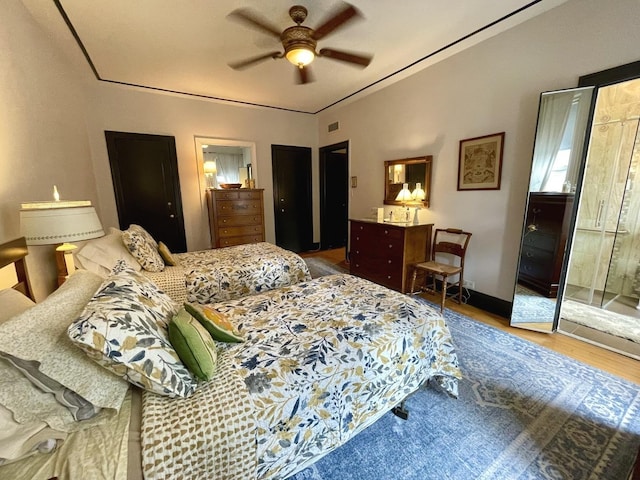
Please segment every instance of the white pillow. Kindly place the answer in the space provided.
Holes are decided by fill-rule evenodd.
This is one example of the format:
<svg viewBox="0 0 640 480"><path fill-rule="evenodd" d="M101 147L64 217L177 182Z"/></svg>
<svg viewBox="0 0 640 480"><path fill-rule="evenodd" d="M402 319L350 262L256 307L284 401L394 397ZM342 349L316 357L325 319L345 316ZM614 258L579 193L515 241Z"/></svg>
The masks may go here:
<svg viewBox="0 0 640 480"><path fill-rule="evenodd" d="M116 229L111 229L109 235L89 241L74 255L80 267L106 278L119 260L124 260L125 264L136 271L141 271L141 266L136 259L132 256L123 242L122 237L122 232Z"/></svg>

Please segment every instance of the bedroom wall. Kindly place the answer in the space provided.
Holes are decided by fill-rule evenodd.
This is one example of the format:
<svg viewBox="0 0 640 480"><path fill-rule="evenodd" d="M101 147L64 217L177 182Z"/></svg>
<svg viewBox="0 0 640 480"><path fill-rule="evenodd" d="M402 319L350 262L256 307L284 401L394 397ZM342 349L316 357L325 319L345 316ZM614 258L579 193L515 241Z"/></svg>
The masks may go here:
<svg viewBox="0 0 640 480"><path fill-rule="evenodd" d="M314 116L199 100L184 96L168 95L98 82L68 32L62 49L47 35L37 22L56 22L57 28L66 29L54 7L28 1L8 0L0 3L0 63L3 67L0 77L0 93L4 113L0 118L0 243L20 236L19 205L22 201L50 199L54 183L58 187L64 199L92 199L105 228L118 225L115 201L103 130L114 130L175 136L188 249L192 250L209 248L208 220L196 164L194 136L250 141L256 144L258 187L265 188L267 241L275 241L272 201L271 162L270 144L285 144L312 147L313 163L317 170L317 125ZM56 273L53 247L30 247L27 259L36 298L41 299L56 288ZM315 181L313 194L317 198L318 187ZM314 233L318 235L317 212Z"/></svg>
<svg viewBox="0 0 640 480"><path fill-rule="evenodd" d="M57 185L63 199L91 200L100 211L85 121L83 82L70 69L66 58L52 47L52 43L34 21L21 2L16 0L4 0L0 4L0 102L2 106L0 117L0 243L20 236L19 211L21 202L52 199L53 184ZM28 266L36 298L41 299L55 288L56 269L53 246L29 247Z"/></svg>
<svg viewBox="0 0 640 480"><path fill-rule="evenodd" d="M351 189L350 216L356 218L369 215L371 207L381 206L384 189L383 160L433 154L432 205L425 216L438 227L460 227L473 232L465 267L465 279L475 281L475 290L501 299L512 300L540 92L577 86L578 76L639 60L640 30L636 27L640 14L640 3L636 0L618 0L604 3L598 0L573 0L371 95L347 105L339 105L318 115L319 146L350 140L351 174L358 176L358 188ZM501 189L492 191L457 191L458 154L459 140L506 131ZM340 121L340 131L327 134L327 124Z"/></svg>
<svg viewBox="0 0 640 480"><path fill-rule="evenodd" d="M184 96L154 93L144 90L92 82L89 92L91 114L88 120L94 172L98 180L97 187L102 210L102 221L108 225L118 226L117 214L104 133L107 130L175 136L188 250L210 249L210 241L207 212L204 200L204 185L198 175L194 137L206 137L254 142L256 147L257 166L254 170L257 176L257 188L264 188L266 240L275 243L271 157L271 144L279 144L311 147L313 152L313 165L317 168L317 125L315 117L307 114L232 105L210 101L204 101ZM317 197L317 184L314 189Z"/></svg>

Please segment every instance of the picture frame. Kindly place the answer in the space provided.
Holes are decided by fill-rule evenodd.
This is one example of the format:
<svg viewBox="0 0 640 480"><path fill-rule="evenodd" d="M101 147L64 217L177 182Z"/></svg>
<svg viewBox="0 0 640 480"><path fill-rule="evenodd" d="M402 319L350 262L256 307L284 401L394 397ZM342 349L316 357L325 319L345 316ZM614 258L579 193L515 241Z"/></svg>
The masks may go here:
<svg viewBox="0 0 640 480"><path fill-rule="evenodd" d="M458 191L471 190L500 190L505 131L493 134L461 140L459 148Z"/></svg>

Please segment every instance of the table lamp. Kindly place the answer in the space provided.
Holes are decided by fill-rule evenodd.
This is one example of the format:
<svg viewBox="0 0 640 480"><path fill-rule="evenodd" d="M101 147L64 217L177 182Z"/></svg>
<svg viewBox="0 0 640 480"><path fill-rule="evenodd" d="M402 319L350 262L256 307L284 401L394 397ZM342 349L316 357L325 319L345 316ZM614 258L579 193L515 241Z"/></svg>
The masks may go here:
<svg viewBox="0 0 640 480"><path fill-rule="evenodd" d="M412 195L408 187L408 183L403 183L403 187L397 195L395 200L403 203L403 207L406 207L406 216L405 221L409 223L409 216L410 214L409 209L406 204L412 200Z"/></svg>
<svg viewBox="0 0 640 480"><path fill-rule="evenodd" d="M56 250L56 261L58 269L58 284L60 285L75 271L75 267L72 251L78 247L69 242L87 240L104 236L102 226L93 206L90 201L60 201L56 186L54 188L54 201L48 202L34 202L22 203L20 212L21 232L25 238L27 245L50 245L59 244Z"/></svg>

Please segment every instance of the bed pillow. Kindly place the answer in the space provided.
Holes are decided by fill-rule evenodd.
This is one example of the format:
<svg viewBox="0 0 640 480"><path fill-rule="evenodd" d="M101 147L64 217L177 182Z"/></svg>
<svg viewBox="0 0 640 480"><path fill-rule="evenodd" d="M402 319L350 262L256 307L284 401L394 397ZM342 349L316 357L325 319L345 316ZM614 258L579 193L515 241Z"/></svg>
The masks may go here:
<svg viewBox="0 0 640 480"><path fill-rule="evenodd" d="M233 326L224 315L208 307L189 303L184 303L185 310L202 324L210 334L213 339L222 342L234 343L243 342L244 340Z"/></svg>
<svg viewBox="0 0 640 480"><path fill-rule="evenodd" d="M206 381L211 379L215 373L217 357L217 353L215 344L211 336L205 328L184 309L182 309L172 318L168 328L169 339L182 361L193 374L198 378Z"/></svg>
<svg viewBox="0 0 640 480"><path fill-rule="evenodd" d="M158 250L165 264L171 266L176 266L178 263L172 253L166 245L161 241L158 244Z"/></svg>
<svg viewBox="0 0 640 480"><path fill-rule="evenodd" d="M177 311L176 304L153 283L143 275L126 266L123 262L119 262L111 275L102 284L79 317L68 329L69 338L99 364L133 384L150 391L169 397L187 397L195 391L197 382L182 362L170 343L167 332L168 323Z"/></svg>
<svg viewBox="0 0 640 480"><path fill-rule="evenodd" d="M135 270L140 271L142 267L138 261L133 257L123 242L122 232L116 229L107 235L89 241L74 254L74 258L78 261L79 266L85 269L96 273L102 277L106 278L119 260L124 260L126 264Z"/></svg>
<svg viewBox="0 0 640 480"><path fill-rule="evenodd" d="M163 271L165 264L158 250L158 244L153 238L145 229L138 225L132 224L129 228L122 233L122 239L125 245L134 258L137 260L144 270L152 272L158 272Z"/></svg>
<svg viewBox="0 0 640 480"><path fill-rule="evenodd" d="M20 292L11 288L0 290L0 304L2 307L0 310L0 324L21 313L35 305L35 302Z"/></svg>

